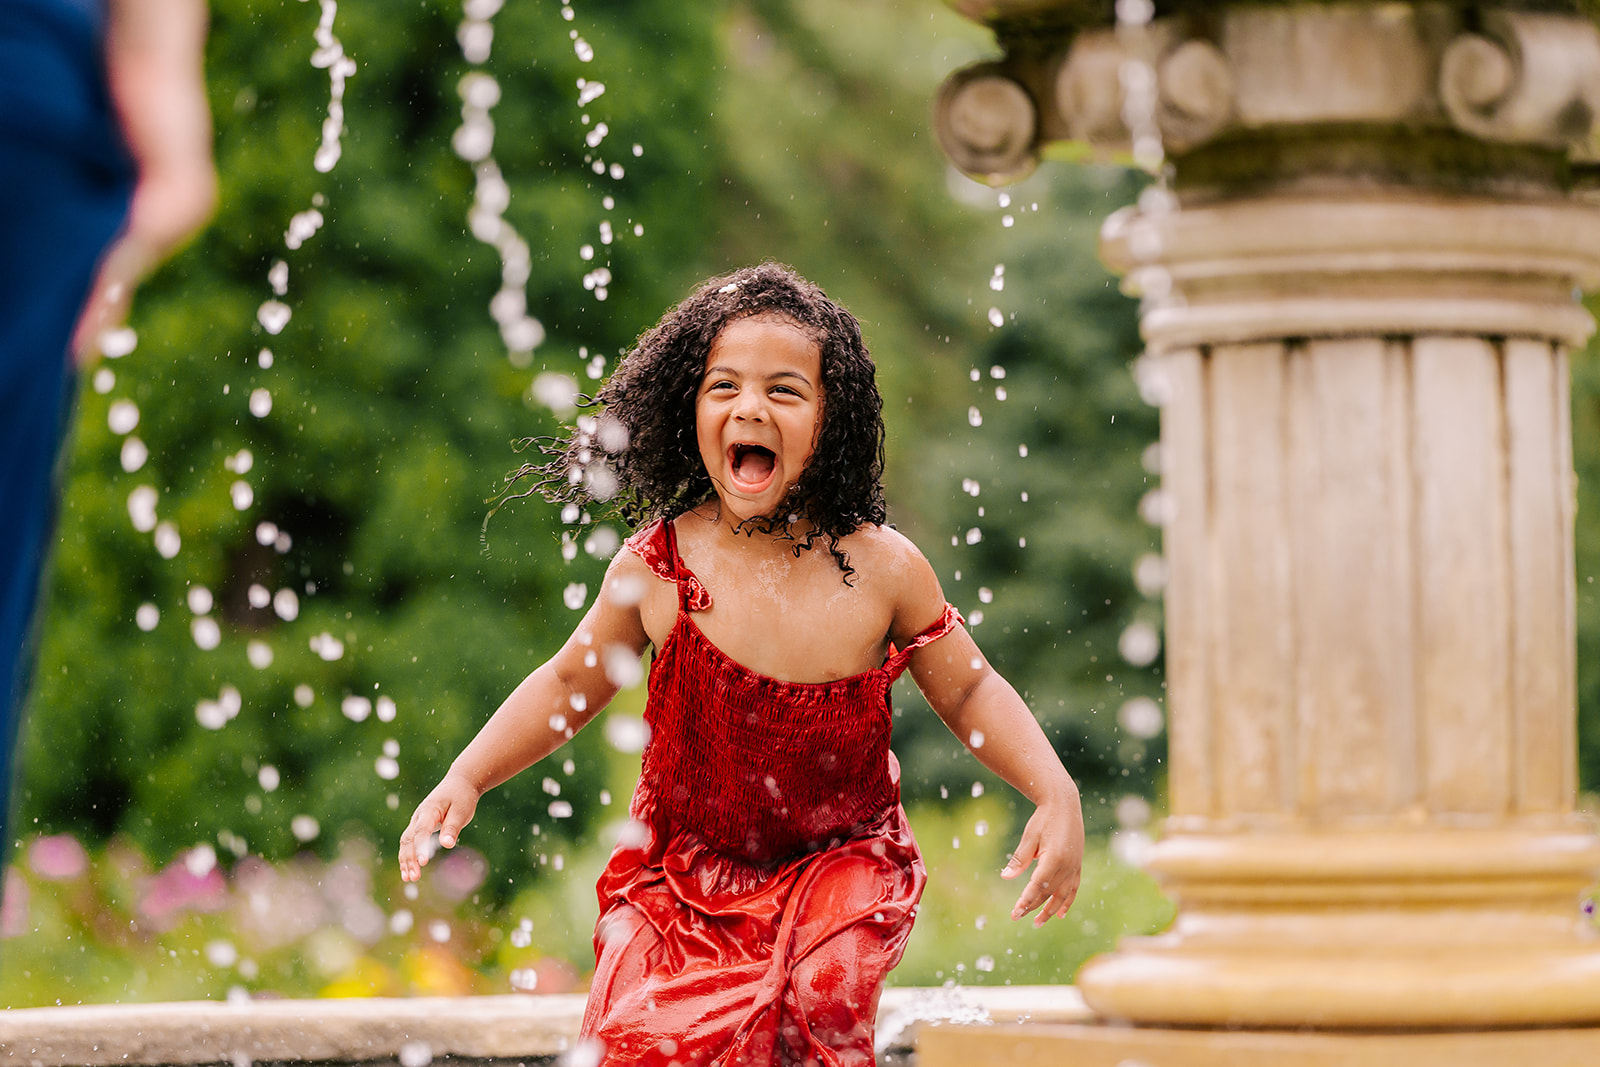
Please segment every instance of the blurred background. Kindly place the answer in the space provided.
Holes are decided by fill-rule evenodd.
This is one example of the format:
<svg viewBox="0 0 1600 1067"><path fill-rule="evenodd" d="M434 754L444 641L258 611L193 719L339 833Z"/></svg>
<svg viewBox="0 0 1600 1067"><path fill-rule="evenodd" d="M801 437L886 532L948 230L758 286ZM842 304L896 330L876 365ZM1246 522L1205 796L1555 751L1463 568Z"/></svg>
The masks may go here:
<svg viewBox="0 0 1600 1067"><path fill-rule="evenodd" d="M329 101L329 71L310 62L329 0L213 0L207 68L223 194L215 223L140 291L134 351L85 374L40 663L20 757L13 852L0 911L0 1005L198 998L577 990L592 967L593 881L622 825L642 742L643 687L634 687L563 750L487 797L459 847L406 893L391 856L411 810L510 689L570 633L625 529L575 522L537 500L489 511L524 438L558 432L550 374L592 391L634 339L704 276L769 257L793 264L861 318L886 402L890 519L924 549L988 655L1025 696L1083 789L1092 842L1083 896L1069 918L1040 932L1007 919L1017 888L997 878L1027 805L973 761L906 684L895 692L904 797L933 875L898 985L1062 982L1122 933L1158 930L1172 911L1136 863L1164 801L1157 416L1135 386L1136 308L1094 258L1099 222L1137 195L1143 179L1113 159L1049 165L1022 184L991 190L957 175L936 147L928 116L944 75L991 52L988 35L932 0L735 0L682 6L651 0L512 0L492 16L493 50L476 66L456 3L340 3L331 28L357 66L345 89L342 155L328 173L313 166ZM488 303L502 286L501 257L467 227L476 181L463 138L462 78L477 69L495 78L493 155L511 194L503 216L528 242L527 307L546 335L530 357L510 358ZM1585 790L1600 776L1593 494L1600 454L1600 374L1578 357L1573 391L1579 494L1580 729Z"/></svg>

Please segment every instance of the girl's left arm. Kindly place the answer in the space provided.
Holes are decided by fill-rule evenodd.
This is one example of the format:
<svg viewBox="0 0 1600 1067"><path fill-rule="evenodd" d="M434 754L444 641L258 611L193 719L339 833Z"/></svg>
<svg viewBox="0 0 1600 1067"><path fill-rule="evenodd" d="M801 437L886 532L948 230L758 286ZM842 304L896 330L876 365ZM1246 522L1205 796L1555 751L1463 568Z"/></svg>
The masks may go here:
<svg viewBox="0 0 1600 1067"><path fill-rule="evenodd" d="M1036 860L1035 869L1011 913L1015 920L1043 905L1034 922L1039 927L1051 917L1064 917L1078 892L1084 846L1084 831L1079 790L1018 692L990 665L964 627L958 626L949 634L915 651L910 658L911 674L934 710L977 759L1036 805L1017 846L1001 873L1003 878L1017 878ZM931 568L918 552L916 572L896 617L895 636L900 639L919 630L897 625L902 618L927 625L943 611L944 599Z"/></svg>

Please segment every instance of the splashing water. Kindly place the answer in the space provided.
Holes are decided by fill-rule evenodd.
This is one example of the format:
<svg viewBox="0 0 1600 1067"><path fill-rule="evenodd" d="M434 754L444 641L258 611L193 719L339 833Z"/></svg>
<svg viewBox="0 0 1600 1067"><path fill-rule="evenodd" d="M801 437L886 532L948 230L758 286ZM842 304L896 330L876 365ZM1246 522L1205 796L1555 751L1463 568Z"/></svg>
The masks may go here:
<svg viewBox="0 0 1600 1067"><path fill-rule="evenodd" d="M490 75L476 68L464 75L458 84L462 122L451 139L456 154L473 165L475 181L474 202L468 212L468 227L476 239L494 248L501 262L501 286L489 303L490 315L497 325L510 362L521 369L532 365L532 352L543 343L547 334L542 323L527 312L526 286L531 274L531 252L526 241L504 216L510 202L510 188L492 154L495 134L491 111L501 100L500 84ZM502 8L502 0L467 0L457 36L464 58L475 68L488 61L493 43L492 17Z"/></svg>

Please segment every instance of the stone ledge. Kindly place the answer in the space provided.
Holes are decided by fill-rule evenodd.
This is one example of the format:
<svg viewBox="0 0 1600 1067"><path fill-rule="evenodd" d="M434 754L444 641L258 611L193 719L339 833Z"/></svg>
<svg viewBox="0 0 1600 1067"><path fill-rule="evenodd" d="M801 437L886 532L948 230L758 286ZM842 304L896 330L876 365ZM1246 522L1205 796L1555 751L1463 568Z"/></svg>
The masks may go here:
<svg viewBox="0 0 1600 1067"><path fill-rule="evenodd" d="M575 1041L584 1005L583 996L506 995L464 998L317 1000L97 1005L0 1011L0 1067L110 1067L114 1065L234 1064L249 1061L344 1063L396 1062L403 1047L414 1044L436 1059L538 1062L550 1060ZM909 1023L949 1017L956 1012L983 1009L995 1022L1082 1022L1091 1016L1073 987L981 987L956 989L887 988L880 1004L879 1022L909 1037Z"/></svg>

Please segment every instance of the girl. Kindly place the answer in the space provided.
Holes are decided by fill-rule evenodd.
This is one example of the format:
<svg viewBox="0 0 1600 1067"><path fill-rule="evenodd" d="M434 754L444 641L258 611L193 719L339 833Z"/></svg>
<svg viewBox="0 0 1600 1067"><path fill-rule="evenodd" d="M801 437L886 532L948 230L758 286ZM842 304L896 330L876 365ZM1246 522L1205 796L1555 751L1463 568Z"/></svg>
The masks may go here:
<svg viewBox="0 0 1600 1067"><path fill-rule="evenodd" d="M610 1065L873 1064L873 1022L883 978L902 955L926 874L898 796L898 766L890 750L889 686L908 667L931 706L977 757L1037 805L1001 877L1014 878L1036 864L1011 916L1039 910L1035 925L1067 912L1078 886L1084 835L1077 789L1016 691L985 662L920 551L884 523L881 401L856 319L790 270L770 263L709 280L643 336L598 396L604 414L584 421L537 474L546 493L573 503L614 497L625 519L642 527L613 560L594 604L567 643L513 692L417 809L399 844L402 878L418 879L432 833L452 848L484 792L555 750L616 694L617 666L653 649L645 716L650 730L629 826L600 879L595 972L582 1029Z"/></svg>

